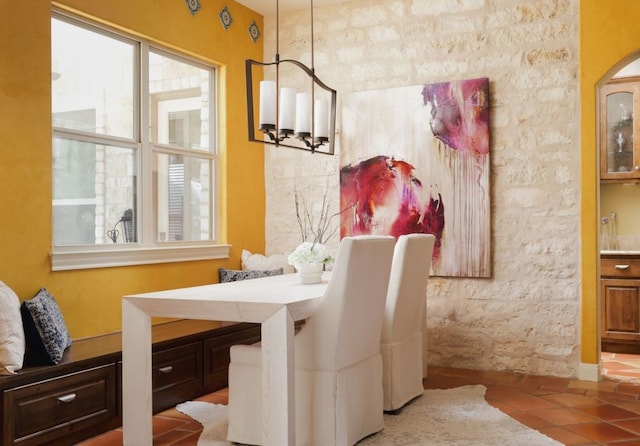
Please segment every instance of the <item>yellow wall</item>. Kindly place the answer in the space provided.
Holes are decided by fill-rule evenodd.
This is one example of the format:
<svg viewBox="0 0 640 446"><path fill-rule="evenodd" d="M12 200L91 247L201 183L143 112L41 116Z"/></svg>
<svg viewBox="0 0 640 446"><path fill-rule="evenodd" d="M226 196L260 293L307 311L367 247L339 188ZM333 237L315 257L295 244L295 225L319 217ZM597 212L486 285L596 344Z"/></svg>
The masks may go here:
<svg viewBox="0 0 640 446"><path fill-rule="evenodd" d="M582 161L582 205L581 209L582 239L582 311L581 362L586 363L597 364L599 360L598 353L597 297L599 268L598 263L599 256L597 246L598 214L597 205L598 187L596 130L596 86L601 79L609 76L624 64L619 62L640 49L640 28L636 25L640 17L640 2L633 0L602 1L598 0L581 0L580 5L580 66Z"/></svg>
<svg viewBox="0 0 640 446"><path fill-rule="evenodd" d="M264 154L262 146L247 141L244 83L244 58L262 58L262 39L254 45L246 29L254 19L262 29L262 17L232 1L206 0L197 14L191 14L183 0L112 0L106 1L60 0L56 5L74 10L172 47L179 48L221 65L220 102L221 107L220 144L222 159L220 186L225 194L220 214L223 229L222 240L233 245L230 259L222 261L206 261L60 272L50 271L51 231L51 78L50 29L51 3L43 1L0 1L0 15L3 19L0 28L0 198L0 279L12 288L22 300L32 297L40 287L46 287L57 299L72 337L76 339L119 330L121 325L121 295L217 282L218 267L239 268L241 250L245 248L255 252L264 252L265 199L264 194ZM234 22L227 32L221 25L218 14L225 5L229 8Z"/></svg>

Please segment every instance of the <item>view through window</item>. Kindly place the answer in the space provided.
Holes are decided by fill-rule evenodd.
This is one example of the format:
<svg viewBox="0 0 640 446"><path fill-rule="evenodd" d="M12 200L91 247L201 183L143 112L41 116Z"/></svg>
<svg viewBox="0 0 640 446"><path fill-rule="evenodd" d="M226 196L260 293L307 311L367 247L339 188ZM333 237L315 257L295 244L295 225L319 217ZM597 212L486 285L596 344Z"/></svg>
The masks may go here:
<svg viewBox="0 0 640 446"><path fill-rule="evenodd" d="M53 212L53 246L98 245L135 243L144 245L180 241L210 241L215 239L214 211L215 135L216 128L214 103L215 68L138 40L55 13L52 22Z"/></svg>

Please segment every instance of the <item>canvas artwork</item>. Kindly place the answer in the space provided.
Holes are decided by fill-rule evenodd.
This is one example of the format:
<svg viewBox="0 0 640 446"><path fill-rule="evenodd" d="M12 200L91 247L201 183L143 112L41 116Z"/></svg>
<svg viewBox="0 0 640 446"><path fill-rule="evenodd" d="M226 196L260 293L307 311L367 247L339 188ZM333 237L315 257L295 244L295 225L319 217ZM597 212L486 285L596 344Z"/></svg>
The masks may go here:
<svg viewBox="0 0 640 446"><path fill-rule="evenodd" d="M489 172L490 168L489 105L489 83L487 78L475 79L346 94L342 96L340 147L340 237L362 234L388 234L396 237L409 233L434 233L436 240L432 263L432 274L436 276L459 277L491 277Z"/></svg>

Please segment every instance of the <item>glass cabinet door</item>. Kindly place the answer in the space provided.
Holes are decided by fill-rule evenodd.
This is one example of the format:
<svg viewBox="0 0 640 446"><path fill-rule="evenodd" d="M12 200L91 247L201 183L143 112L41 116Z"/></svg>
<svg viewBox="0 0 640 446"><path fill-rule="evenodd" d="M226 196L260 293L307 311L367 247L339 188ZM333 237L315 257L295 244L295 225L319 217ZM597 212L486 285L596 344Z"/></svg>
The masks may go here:
<svg viewBox="0 0 640 446"><path fill-rule="evenodd" d="M640 98L640 82L621 82L604 86L601 91L601 124L600 128L601 172L601 179L628 179L640 177L640 170L638 152L635 141L636 133L634 122L637 103Z"/></svg>

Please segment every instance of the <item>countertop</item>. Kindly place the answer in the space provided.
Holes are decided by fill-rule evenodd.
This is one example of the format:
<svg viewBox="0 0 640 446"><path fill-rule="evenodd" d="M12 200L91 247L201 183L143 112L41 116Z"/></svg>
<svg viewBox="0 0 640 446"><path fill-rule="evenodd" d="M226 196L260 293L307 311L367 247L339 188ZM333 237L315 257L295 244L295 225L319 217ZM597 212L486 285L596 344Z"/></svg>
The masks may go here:
<svg viewBox="0 0 640 446"><path fill-rule="evenodd" d="M601 250L600 253L602 255L623 256L627 255L632 256L636 256L640 255L640 250Z"/></svg>

